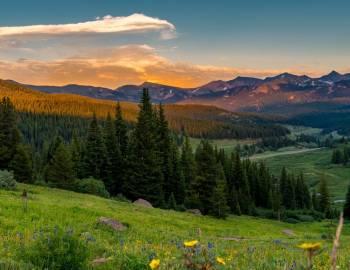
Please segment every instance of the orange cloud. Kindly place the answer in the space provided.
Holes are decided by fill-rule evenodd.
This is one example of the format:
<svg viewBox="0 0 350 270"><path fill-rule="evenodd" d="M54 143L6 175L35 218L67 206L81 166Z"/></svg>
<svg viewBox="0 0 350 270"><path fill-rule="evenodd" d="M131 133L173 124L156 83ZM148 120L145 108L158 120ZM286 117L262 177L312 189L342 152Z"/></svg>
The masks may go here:
<svg viewBox="0 0 350 270"><path fill-rule="evenodd" d="M121 85L128 84L139 84L145 81L148 81L182 87L196 87L210 81L220 79L225 80L232 79L237 76L245 76L264 77L279 74L285 71L300 74L297 70L264 70L242 69L230 67L224 67L205 65L199 65L183 62L174 62L157 54L155 49L147 45L126 45L92 52L90 51L82 55L69 58L50 61L43 61L22 59L17 61L0 61L0 78L7 79L12 79L23 83L41 85L52 85L81 84L114 88ZM314 73L308 72L309 75L317 75Z"/></svg>

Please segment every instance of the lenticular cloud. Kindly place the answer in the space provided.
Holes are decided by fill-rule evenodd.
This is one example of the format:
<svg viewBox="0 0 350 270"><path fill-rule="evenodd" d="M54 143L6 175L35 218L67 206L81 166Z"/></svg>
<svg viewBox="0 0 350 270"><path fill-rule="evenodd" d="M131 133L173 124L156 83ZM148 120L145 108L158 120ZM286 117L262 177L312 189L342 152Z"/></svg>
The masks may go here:
<svg viewBox="0 0 350 270"><path fill-rule="evenodd" d="M65 35L91 33L89 34L109 33L113 34L122 33L134 33L141 32L160 31L163 37L164 33L166 33L166 38L175 37L175 26L167 21L147 16L143 14L134 14L124 17L114 17L110 15L91 21L68 24L44 25L16 26L4 27L0 27L0 37L26 36L55 35Z"/></svg>

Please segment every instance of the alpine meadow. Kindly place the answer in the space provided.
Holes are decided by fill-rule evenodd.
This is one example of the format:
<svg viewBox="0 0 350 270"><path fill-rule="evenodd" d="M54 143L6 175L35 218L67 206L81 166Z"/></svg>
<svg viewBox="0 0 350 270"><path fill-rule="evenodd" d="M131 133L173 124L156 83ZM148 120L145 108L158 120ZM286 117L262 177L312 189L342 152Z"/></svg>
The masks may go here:
<svg viewBox="0 0 350 270"><path fill-rule="evenodd" d="M339 0L331 2L311 0L304 3L289 0L283 1L172 1L100 1L66 0L56 1L17 0L1 4L0 15L0 270L256 270L350 270L350 67L349 3Z"/></svg>

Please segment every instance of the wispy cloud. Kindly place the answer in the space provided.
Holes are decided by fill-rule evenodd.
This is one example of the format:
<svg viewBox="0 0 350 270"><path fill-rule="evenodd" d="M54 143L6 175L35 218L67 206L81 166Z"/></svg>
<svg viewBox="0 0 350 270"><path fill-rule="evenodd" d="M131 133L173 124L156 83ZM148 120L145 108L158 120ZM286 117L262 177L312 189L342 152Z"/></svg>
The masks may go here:
<svg viewBox="0 0 350 270"><path fill-rule="evenodd" d="M7 79L12 79L23 83L45 85L84 84L98 86L103 86L113 88L125 84L137 84L148 81L184 87L195 87L213 80L221 79L226 80L231 79L238 75L243 76L249 76L262 77L274 75L287 71L289 72L300 73L296 69L280 70L259 70L203 65L197 65L186 62L176 62L162 56L157 53L156 49L147 45L124 45L116 47L93 51L89 50L73 57L46 61L23 59L16 61L0 61L0 78ZM312 71L306 73L313 75Z"/></svg>
<svg viewBox="0 0 350 270"><path fill-rule="evenodd" d="M129 16L121 17L115 17L108 15L102 18L97 18L93 21L65 24L40 25L16 26L0 27L0 38L23 36L46 36L65 35L88 34L102 34L135 33L155 31L159 31L163 39L170 39L176 37L176 29L174 25L166 20L147 16L143 14L136 13Z"/></svg>

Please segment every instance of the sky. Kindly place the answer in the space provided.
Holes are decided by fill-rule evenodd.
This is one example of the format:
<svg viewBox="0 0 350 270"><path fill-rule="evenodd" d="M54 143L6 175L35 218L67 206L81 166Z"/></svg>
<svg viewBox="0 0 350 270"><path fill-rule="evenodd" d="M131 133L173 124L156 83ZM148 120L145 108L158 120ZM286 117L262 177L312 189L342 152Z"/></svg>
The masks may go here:
<svg viewBox="0 0 350 270"><path fill-rule="evenodd" d="M42 85L82 84L114 88L126 84L140 84L147 81L184 87L194 87L217 79L228 80L238 76L266 77L285 72L308 75L316 77L334 70L344 73L350 71L350 1L346 0L214 0L51 0L2 0L0 12L0 79L11 79L24 83Z"/></svg>

